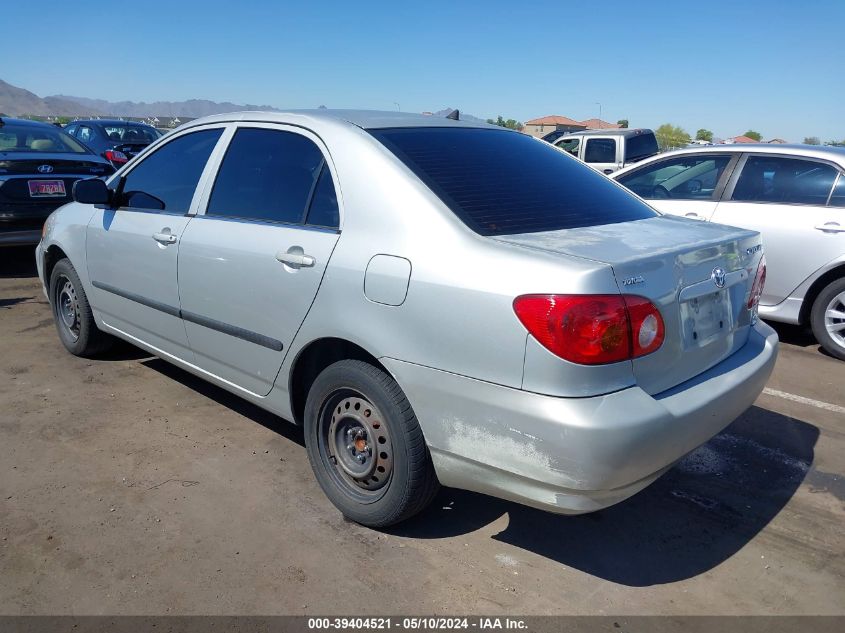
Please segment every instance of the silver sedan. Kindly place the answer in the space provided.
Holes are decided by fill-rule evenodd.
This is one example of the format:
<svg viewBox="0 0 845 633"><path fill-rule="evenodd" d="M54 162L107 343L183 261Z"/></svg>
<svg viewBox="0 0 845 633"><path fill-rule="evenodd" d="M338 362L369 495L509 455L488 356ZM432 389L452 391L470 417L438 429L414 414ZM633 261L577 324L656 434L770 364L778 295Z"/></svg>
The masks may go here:
<svg viewBox="0 0 845 633"><path fill-rule="evenodd" d="M369 526L386 526L410 517L428 505L440 484L473 490L561 513L577 514L605 508L639 491L741 414L758 396L776 361L777 337L756 315L766 269L758 232L661 216L620 186L548 144L502 128L423 116L321 110L316 112L244 113L199 119L156 142L109 180L79 181L72 202L50 216L35 257L62 342L73 355L95 356L117 336L303 427L307 451L320 486L344 515Z"/></svg>

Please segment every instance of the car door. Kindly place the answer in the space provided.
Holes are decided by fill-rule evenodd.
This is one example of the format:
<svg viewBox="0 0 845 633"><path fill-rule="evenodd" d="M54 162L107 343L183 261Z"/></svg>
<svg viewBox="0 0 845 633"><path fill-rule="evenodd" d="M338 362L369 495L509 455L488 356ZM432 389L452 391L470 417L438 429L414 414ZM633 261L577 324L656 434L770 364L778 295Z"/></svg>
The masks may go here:
<svg viewBox="0 0 845 633"><path fill-rule="evenodd" d="M605 174L609 174L621 168L622 162L618 140L616 137L596 137L590 136L585 138L582 153L583 161L595 169Z"/></svg>
<svg viewBox="0 0 845 633"><path fill-rule="evenodd" d="M339 234L339 214L337 196L329 156L320 139L305 130L277 125L239 124L226 151L213 184L209 181L204 212L191 221L181 239L178 269L182 314L197 366L253 394L266 395L270 391L289 346L312 304Z"/></svg>
<svg viewBox="0 0 845 633"><path fill-rule="evenodd" d="M122 177L109 182L110 188L114 188L115 208L97 208L88 224L86 247L88 273L94 287L93 303L106 324L166 354L182 359L191 359L185 328L179 314L179 297L177 283L177 259L180 237L192 218L194 196L209 159L224 130L221 125L179 135L142 160Z"/></svg>
<svg viewBox="0 0 845 633"><path fill-rule="evenodd" d="M734 166L739 158L739 154L703 152L701 153L687 153L654 161L614 178L621 184L649 202L654 208L663 213L702 220L710 219L716 208L717 202Z"/></svg>
<svg viewBox="0 0 845 633"><path fill-rule="evenodd" d="M845 253L845 219L843 209L830 204L834 184L840 176L840 169L826 161L769 154L749 153L743 157L712 217L712 221L761 231L767 262L767 277L761 304L776 305L785 299L816 270Z"/></svg>

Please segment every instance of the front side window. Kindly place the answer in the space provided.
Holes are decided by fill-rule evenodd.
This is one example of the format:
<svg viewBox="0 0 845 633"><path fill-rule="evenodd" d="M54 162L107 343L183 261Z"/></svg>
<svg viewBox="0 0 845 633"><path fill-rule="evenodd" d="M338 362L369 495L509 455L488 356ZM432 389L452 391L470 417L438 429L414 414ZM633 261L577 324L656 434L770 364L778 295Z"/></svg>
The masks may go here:
<svg viewBox="0 0 845 633"><path fill-rule="evenodd" d="M616 162L616 139L605 139L601 138L599 139L587 139L584 154L584 161L588 163L612 163Z"/></svg>
<svg viewBox="0 0 845 633"><path fill-rule="evenodd" d="M200 177L209 157L222 133L222 127L190 133L175 139L148 156L125 176L120 188L122 192L120 206L125 207L174 213L187 213Z"/></svg>
<svg viewBox="0 0 845 633"><path fill-rule="evenodd" d="M602 225L656 217L657 213L644 203L591 168L565 155L547 143L517 132L474 128L450 128L427 127L372 129L368 132L385 146L429 187L457 217L471 229L482 235L507 235Z"/></svg>
<svg viewBox="0 0 845 633"><path fill-rule="evenodd" d="M560 148L568 152L574 156L578 157L578 151L580 143L580 138L571 138L559 141L556 145Z"/></svg>
<svg viewBox="0 0 845 633"><path fill-rule="evenodd" d="M682 156L656 162L622 176L617 180L623 185L645 199L659 199L710 200L721 177L730 160L730 155L703 154Z"/></svg>
<svg viewBox="0 0 845 633"><path fill-rule="evenodd" d="M792 158L759 156L749 156L736 183L731 199L735 201L761 202L791 204L826 205L838 171L831 166L818 162Z"/></svg>
<svg viewBox="0 0 845 633"><path fill-rule="evenodd" d="M299 134L285 131L253 128L241 128L234 135L220 168L205 215L233 217L284 223L302 223L308 210L308 205L324 165L323 154L314 142ZM328 182L331 186L331 178L329 174Z"/></svg>

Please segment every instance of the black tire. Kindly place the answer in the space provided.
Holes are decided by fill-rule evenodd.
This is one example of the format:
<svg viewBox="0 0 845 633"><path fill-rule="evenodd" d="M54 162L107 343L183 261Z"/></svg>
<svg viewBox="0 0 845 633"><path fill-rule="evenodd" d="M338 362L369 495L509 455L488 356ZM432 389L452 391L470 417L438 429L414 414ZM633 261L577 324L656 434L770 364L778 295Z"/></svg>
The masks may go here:
<svg viewBox="0 0 845 633"><path fill-rule="evenodd" d="M362 525L379 528L399 523L422 511L436 495L439 485L421 429L409 402L396 382L382 370L368 363L356 360L344 360L332 364L317 376L308 393L304 417L305 442L311 466L323 491L344 516Z"/></svg>
<svg viewBox="0 0 845 633"><path fill-rule="evenodd" d="M828 325L834 326L845 325L845 318L827 317L827 310L832 309L839 313L845 314L845 278L840 278L831 282L819 293L812 306L810 322L814 336L825 350L833 356L845 361L845 330L838 330L834 333L828 332Z"/></svg>
<svg viewBox="0 0 845 633"><path fill-rule="evenodd" d="M91 357L104 351L110 347L113 341L112 337L104 333L97 328L90 305L79 277L70 261L65 258L56 263L49 280L49 299L60 340L70 353L82 357Z"/></svg>

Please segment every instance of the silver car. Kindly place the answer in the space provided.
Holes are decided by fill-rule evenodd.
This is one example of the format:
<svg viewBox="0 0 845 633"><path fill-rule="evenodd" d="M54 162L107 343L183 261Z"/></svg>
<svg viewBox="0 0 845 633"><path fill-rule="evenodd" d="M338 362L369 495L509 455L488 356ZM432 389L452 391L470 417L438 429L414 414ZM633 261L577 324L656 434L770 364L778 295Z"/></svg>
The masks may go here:
<svg viewBox="0 0 845 633"><path fill-rule="evenodd" d="M615 173L611 177L641 196L661 212L752 229L762 233L767 257L768 276L758 311L763 318L794 324L809 325L820 344L832 355L845 360L845 148L755 144L751 145L720 145L666 153Z"/></svg>
<svg viewBox="0 0 845 633"><path fill-rule="evenodd" d="M765 266L758 232L661 216L620 186L544 142L502 128L424 116L323 110L312 112L229 114L194 121L156 142L109 180L79 181L73 202L51 215L36 253L38 269L64 346L75 355L93 355L115 335L303 427L308 455L319 484L343 514L363 524L382 527L406 519L427 506L440 484L482 492L560 513L586 513L617 503L645 487L742 413L757 398L776 361L777 335L756 318Z"/></svg>

